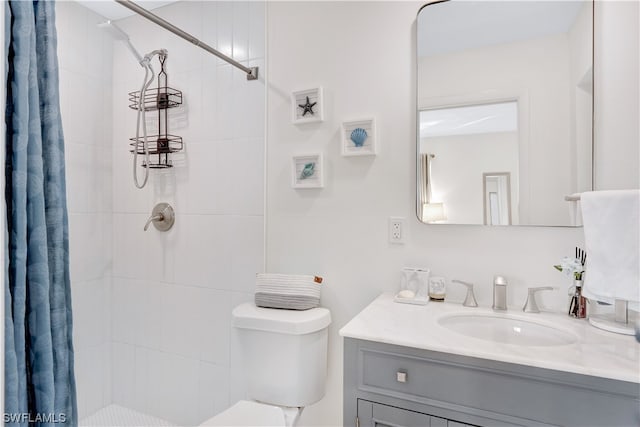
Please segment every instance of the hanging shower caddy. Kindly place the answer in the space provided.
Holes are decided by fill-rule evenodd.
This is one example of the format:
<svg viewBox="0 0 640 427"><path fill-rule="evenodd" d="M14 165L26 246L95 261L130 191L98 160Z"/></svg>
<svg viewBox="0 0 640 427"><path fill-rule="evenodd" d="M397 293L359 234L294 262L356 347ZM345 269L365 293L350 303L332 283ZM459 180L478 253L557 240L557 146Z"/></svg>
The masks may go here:
<svg viewBox="0 0 640 427"><path fill-rule="evenodd" d="M143 161L142 166L146 168L158 169L173 167L169 154L181 151L183 147L182 137L168 133L168 109L180 106L183 101L182 92L168 86L168 78L165 68L166 56L159 56L161 68L157 78L157 88L147 88L143 100L139 91L129 93L129 107L137 111L143 102L145 112L158 111L158 119L157 134L147 135L147 145L149 153L149 162ZM131 153L137 150L138 155L145 155L144 137L135 138L130 138L132 148Z"/></svg>

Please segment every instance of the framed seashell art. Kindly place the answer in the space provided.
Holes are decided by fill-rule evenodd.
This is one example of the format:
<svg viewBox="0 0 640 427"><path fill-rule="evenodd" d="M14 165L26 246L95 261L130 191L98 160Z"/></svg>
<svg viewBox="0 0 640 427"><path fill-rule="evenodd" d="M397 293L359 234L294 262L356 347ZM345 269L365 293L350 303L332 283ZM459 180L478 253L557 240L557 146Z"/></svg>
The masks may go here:
<svg viewBox="0 0 640 427"><path fill-rule="evenodd" d="M291 96L292 112L292 122L295 124L299 124L317 122L322 122L324 119L324 109L322 91L323 93L322 87L315 88L293 92Z"/></svg>
<svg viewBox="0 0 640 427"><path fill-rule="evenodd" d="M341 152L343 156L365 156L376 155L376 139L375 122L373 118L346 122L342 122L341 140Z"/></svg>
<svg viewBox="0 0 640 427"><path fill-rule="evenodd" d="M322 154L318 153L314 154L295 156L292 159L292 187L298 189L321 188L324 186L324 179Z"/></svg>

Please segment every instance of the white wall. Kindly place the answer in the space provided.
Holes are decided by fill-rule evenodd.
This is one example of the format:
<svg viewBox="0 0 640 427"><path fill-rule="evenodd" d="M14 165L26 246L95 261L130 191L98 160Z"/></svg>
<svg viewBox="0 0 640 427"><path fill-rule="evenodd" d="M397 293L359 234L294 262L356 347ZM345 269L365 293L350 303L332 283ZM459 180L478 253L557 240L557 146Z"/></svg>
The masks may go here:
<svg viewBox="0 0 640 427"><path fill-rule="evenodd" d="M479 96L485 98L509 96L513 99L518 98L519 120L524 119L526 123L518 123L523 140L519 142L520 167L519 176L520 224L570 224L569 210L563 197L576 191L571 187L573 172L571 168L570 83L569 39L565 33L524 41L466 50L458 52L419 58L419 69L418 102L420 106L429 98L431 106L434 99L455 97L461 100L477 100Z"/></svg>
<svg viewBox="0 0 640 427"><path fill-rule="evenodd" d="M435 154L435 158L431 160L432 201L444 203L447 219L451 224L482 224L484 220L484 202L483 173L510 172L511 204L511 221L517 225L519 216L518 203L518 171L519 163L518 132L501 132L480 134L441 136L422 139L423 152Z"/></svg>
<svg viewBox="0 0 640 427"><path fill-rule="evenodd" d="M444 226L419 224L415 216L415 128L415 19L422 2L268 2L268 66L269 70L267 180L267 270L273 272L310 273L324 275L322 305L331 309L333 320L330 330L328 392L322 401L304 410L303 425L341 426L342 366L342 341L337 331L381 292L396 290L399 280L399 270L405 265L430 267L434 274L475 282L479 305L491 305L492 275L503 274L509 279L508 304L518 310L526 299L526 286L555 285L558 290L541 295L546 307L563 311L567 303L568 279L551 266L570 253L583 237L581 229L516 227ZM340 122L368 116L376 116L379 148L377 157L340 157ZM315 151L324 152L326 184L322 190L293 190L289 183L291 155ZM297 126L290 122L290 92L322 85L325 89L326 119L323 123ZM388 216L407 217L408 234L405 246L387 243ZM464 290L454 285L448 289L449 300L463 302Z"/></svg>
<svg viewBox="0 0 640 427"><path fill-rule="evenodd" d="M111 402L110 319L111 276L112 260L111 246L113 230L112 225L111 104L111 82L112 76L111 39L95 26L105 19L74 2L56 2L61 109L65 142L67 195L69 219L70 257L75 363L79 417L82 418Z"/></svg>
<svg viewBox="0 0 640 427"><path fill-rule="evenodd" d="M132 179L132 156L129 152L128 138L135 136L136 112L128 108L128 92L139 89L144 73L123 44L114 43L113 84L113 199L114 220L113 339L113 402L183 425L198 424L243 397L242 370L230 322L231 309L241 301L252 299L255 273L263 270L264 224L264 111L265 97L264 74L259 81L247 82L245 74L144 19L136 16L118 22L141 52L162 48L168 49L167 71L170 85L184 92L184 107L170 111L172 133L184 137L185 151L173 157L175 168L153 172L150 184L142 190L135 189ZM162 17L245 64L259 66L264 73L264 2L180 2L154 11ZM162 233L152 227L145 233L143 227L154 204L168 201L176 211L176 223L170 231Z"/></svg>
<svg viewBox="0 0 640 427"><path fill-rule="evenodd" d="M600 190L640 188L640 130L639 125L640 109L639 104L640 82L639 75L640 35L639 31L640 5L637 1L598 1L595 5L595 32L596 36L594 49L595 63L594 71L595 109L595 167L596 189Z"/></svg>
<svg viewBox="0 0 640 427"><path fill-rule="evenodd" d="M592 188L593 174L592 162L593 158L593 52L593 3L585 2L568 34L569 38L570 67L571 127L571 147L570 151L571 175L570 191L577 192Z"/></svg>

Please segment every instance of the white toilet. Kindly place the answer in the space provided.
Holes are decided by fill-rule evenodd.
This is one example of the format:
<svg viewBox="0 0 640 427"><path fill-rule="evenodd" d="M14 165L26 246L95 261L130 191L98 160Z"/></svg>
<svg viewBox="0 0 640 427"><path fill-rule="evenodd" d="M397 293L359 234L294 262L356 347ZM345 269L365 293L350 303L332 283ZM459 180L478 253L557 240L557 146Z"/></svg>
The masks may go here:
<svg viewBox="0 0 640 427"><path fill-rule="evenodd" d="M225 411L204 422L201 426L277 426L290 427L296 425L303 408L318 401L324 396L327 367L327 353L328 327L331 321L330 311L325 308L318 308L302 311L271 309L256 307L252 302L239 305L233 311L233 325L238 331L247 378L247 394L252 401L241 400Z"/></svg>

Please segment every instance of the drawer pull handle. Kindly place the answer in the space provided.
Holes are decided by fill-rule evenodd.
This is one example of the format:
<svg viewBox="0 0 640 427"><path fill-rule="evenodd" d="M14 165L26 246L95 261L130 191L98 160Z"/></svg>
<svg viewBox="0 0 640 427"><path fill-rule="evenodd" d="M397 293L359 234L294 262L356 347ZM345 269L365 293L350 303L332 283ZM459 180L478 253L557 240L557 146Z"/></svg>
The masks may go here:
<svg viewBox="0 0 640 427"><path fill-rule="evenodd" d="M404 383L408 382L407 381L407 373L405 372L398 371L396 374L396 378L397 382Z"/></svg>

